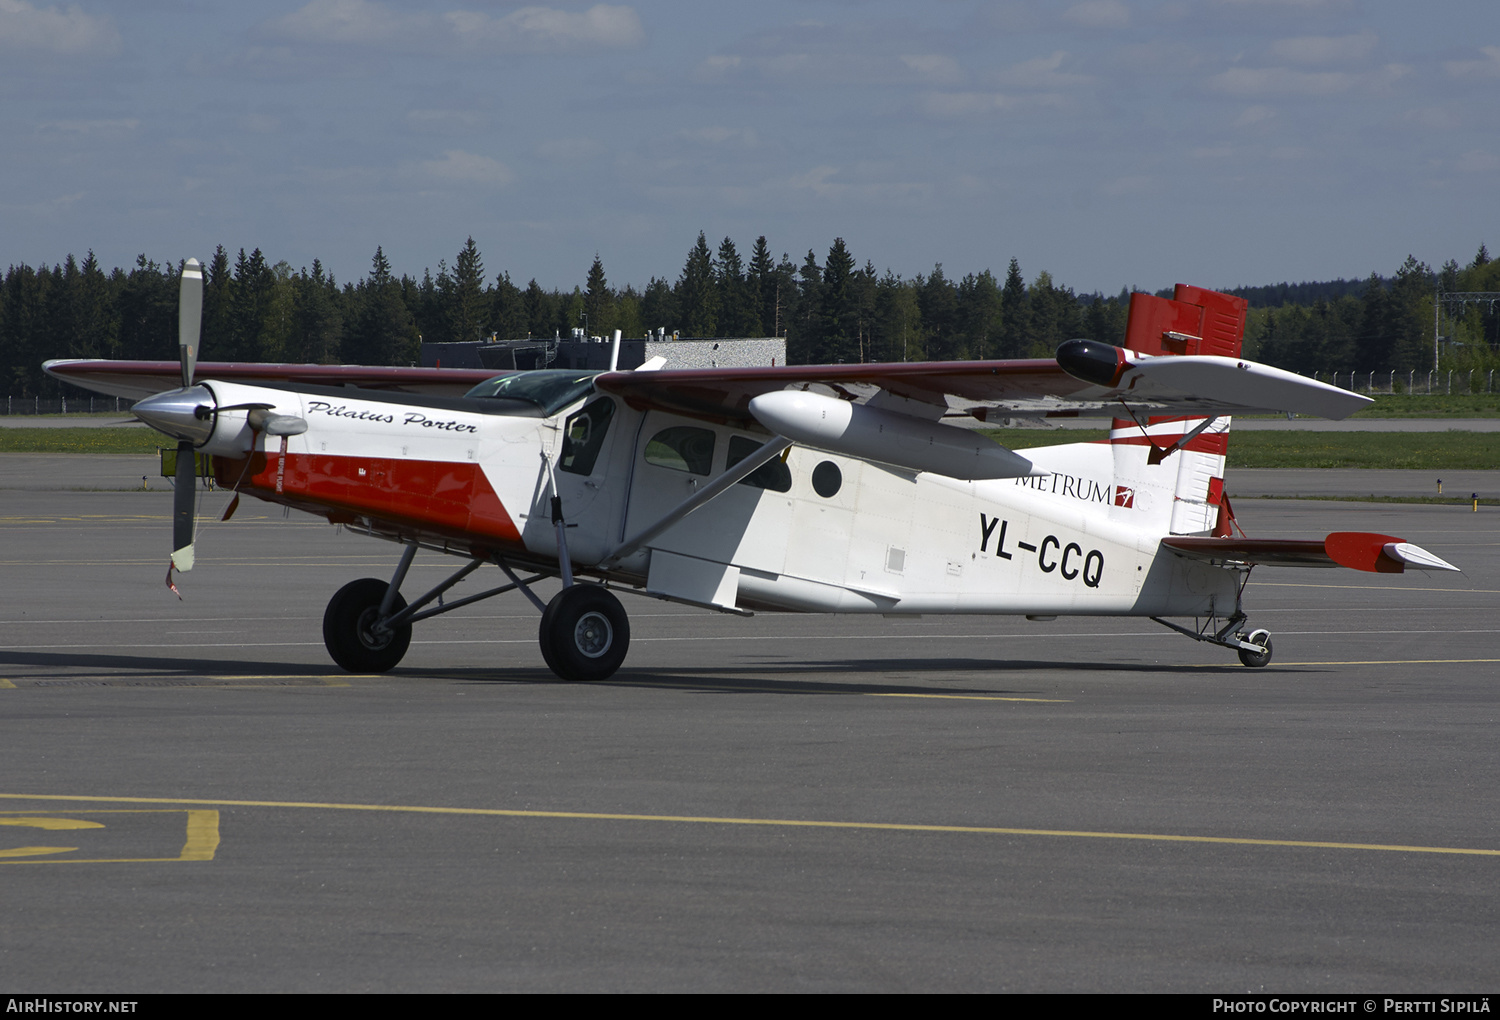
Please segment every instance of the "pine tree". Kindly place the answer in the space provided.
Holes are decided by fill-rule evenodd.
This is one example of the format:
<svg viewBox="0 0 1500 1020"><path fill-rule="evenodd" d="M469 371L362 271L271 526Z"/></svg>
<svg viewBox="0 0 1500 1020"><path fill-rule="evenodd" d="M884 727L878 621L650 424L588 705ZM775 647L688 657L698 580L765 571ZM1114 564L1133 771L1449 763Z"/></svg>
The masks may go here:
<svg viewBox="0 0 1500 1020"><path fill-rule="evenodd" d="M742 262L732 239L726 236L719 248L714 268L719 307L719 335L741 337L760 335L761 329L757 304L744 273Z"/></svg>
<svg viewBox="0 0 1500 1020"><path fill-rule="evenodd" d="M218 245L206 268L203 313L200 337L200 360L232 360L236 335L233 318L235 313L235 282L230 270L228 257L223 245Z"/></svg>
<svg viewBox="0 0 1500 1020"><path fill-rule="evenodd" d="M659 329L664 329L669 336L676 328L679 320L677 300L672 288L665 279L652 276L641 298L640 307L640 317L644 330L653 334Z"/></svg>
<svg viewBox="0 0 1500 1020"><path fill-rule="evenodd" d="M873 335L874 356L876 360L895 362L916 361L925 360L922 323L916 285L887 272L876 287Z"/></svg>
<svg viewBox="0 0 1500 1020"><path fill-rule="evenodd" d="M484 291L484 269L481 256L471 235L459 252L451 275L441 266L439 288L445 313L448 339L453 342L475 342L488 340L490 335L489 312L492 302Z"/></svg>
<svg viewBox="0 0 1500 1020"><path fill-rule="evenodd" d="M822 351L822 271L817 262L816 253L809 249L798 275L795 299L787 318L787 356L790 364L819 364L816 352Z"/></svg>
<svg viewBox="0 0 1500 1020"><path fill-rule="evenodd" d="M369 275L357 288L355 299L358 309L353 325L345 337L347 352L357 363L371 365L389 365L415 362L420 344L414 319L403 296L403 290L416 290L414 282L404 279L399 282L392 277L389 264L381 249L377 248Z"/></svg>
<svg viewBox="0 0 1500 1020"><path fill-rule="evenodd" d="M957 317L959 329L966 337L967 357L981 359L997 357L1003 318L1002 311L1002 295L999 285L990 271L986 270L979 274L967 274L957 287L958 304Z"/></svg>
<svg viewBox="0 0 1500 1020"><path fill-rule="evenodd" d="M587 317L585 330L587 334L609 337L614 327L614 305L615 297L608 285L600 257L597 252L587 276L587 287L584 305L584 313Z"/></svg>
<svg viewBox="0 0 1500 1020"><path fill-rule="evenodd" d="M760 235L755 243L748 271L747 284L756 308L759 326L757 332L775 336L780 334L780 288L781 282L776 273L776 266L770 254L765 235Z"/></svg>
<svg viewBox="0 0 1500 1020"><path fill-rule="evenodd" d="M842 238L836 238L830 250L822 272L818 314L820 326L817 346L810 348L810 362L826 364L858 363L860 334L856 302L855 263Z"/></svg>
<svg viewBox="0 0 1500 1020"><path fill-rule="evenodd" d="M1030 320L1027 291L1017 259L1011 258L1002 292L1001 309L1000 349L997 356L1004 358L1019 358L1029 349Z"/></svg>
<svg viewBox="0 0 1500 1020"><path fill-rule="evenodd" d="M681 328L685 336L708 338L718 336L718 294L714 284L713 259L704 233L700 231L696 245L690 250L681 276L675 290L681 322Z"/></svg>
<svg viewBox="0 0 1500 1020"><path fill-rule="evenodd" d="M501 339L514 339L529 335L529 314L522 291L514 285L507 272L501 272L496 278L492 291L492 306L489 315L495 333Z"/></svg>
<svg viewBox="0 0 1500 1020"><path fill-rule="evenodd" d="M934 360L945 361L963 358L966 353L965 339L958 327L958 298L956 289L945 277L941 263L937 263L930 277L918 277L918 298L927 357Z"/></svg>

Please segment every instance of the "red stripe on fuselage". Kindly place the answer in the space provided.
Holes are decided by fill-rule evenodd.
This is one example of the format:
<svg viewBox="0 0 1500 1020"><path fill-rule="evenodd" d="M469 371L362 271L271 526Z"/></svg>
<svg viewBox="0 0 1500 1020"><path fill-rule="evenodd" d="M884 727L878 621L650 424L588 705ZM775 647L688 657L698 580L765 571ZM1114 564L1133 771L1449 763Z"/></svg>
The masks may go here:
<svg viewBox="0 0 1500 1020"><path fill-rule="evenodd" d="M277 492L279 452L256 451L251 458L250 475L239 488L250 495L327 515L332 521L364 516L462 540L487 540L519 545L522 537L478 463L289 453L282 473L281 492ZM244 460L214 457L215 473L221 486L233 486L244 472Z"/></svg>

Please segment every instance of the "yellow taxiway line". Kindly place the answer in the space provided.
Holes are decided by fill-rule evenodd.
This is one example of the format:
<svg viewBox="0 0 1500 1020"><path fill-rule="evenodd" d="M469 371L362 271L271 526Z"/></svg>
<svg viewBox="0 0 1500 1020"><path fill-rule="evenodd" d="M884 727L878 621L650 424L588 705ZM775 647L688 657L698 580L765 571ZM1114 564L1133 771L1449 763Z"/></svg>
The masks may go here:
<svg viewBox="0 0 1500 1020"><path fill-rule="evenodd" d="M1358 850L1500 857L1499 849L1193 835L905 823L590 812L285 801L50 795L0 793L0 799L12 800L212 806L217 808L242 807L518 818L806 828L1043 837L1348 850Z"/></svg>

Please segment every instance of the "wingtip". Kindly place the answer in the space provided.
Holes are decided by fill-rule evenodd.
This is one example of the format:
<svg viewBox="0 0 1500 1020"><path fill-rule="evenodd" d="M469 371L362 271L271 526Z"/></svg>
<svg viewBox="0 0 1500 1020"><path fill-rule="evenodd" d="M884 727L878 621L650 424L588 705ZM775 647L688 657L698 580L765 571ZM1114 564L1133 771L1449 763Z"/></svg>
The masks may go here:
<svg viewBox="0 0 1500 1020"><path fill-rule="evenodd" d="M1416 569L1460 572L1460 569L1432 553L1414 544L1403 542L1392 542L1384 545L1383 550L1385 554L1407 566Z"/></svg>

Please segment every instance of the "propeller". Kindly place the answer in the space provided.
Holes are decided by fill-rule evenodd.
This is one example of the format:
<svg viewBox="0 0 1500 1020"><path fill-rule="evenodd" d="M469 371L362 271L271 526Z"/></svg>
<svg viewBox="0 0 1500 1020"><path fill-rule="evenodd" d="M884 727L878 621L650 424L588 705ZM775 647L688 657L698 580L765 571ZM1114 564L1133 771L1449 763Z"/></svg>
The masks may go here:
<svg viewBox="0 0 1500 1020"><path fill-rule="evenodd" d="M177 448L173 514L173 548L168 575L168 586L177 591L170 577L173 568L184 572L192 569L194 562L194 527L197 471L193 440L179 437ZM188 259L184 266L181 279L179 302L179 348L182 388L188 392L193 385L201 328L203 297L203 276L200 263L195 259Z"/></svg>
<svg viewBox="0 0 1500 1020"><path fill-rule="evenodd" d="M173 518L173 548L166 583L181 598L172 579L172 570L187 571L193 569L197 471L195 450L211 440L220 414L229 411L247 411L246 420L253 432L280 437L283 463L287 453L287 437L307 432L308 422L297 416L272 413L274 404L258 402L221 406L208 386L194 383L202 316L204 280L200 262L189 258L182 267L179 303L179 351L182 387L139 400L130 410L139 421L177 440ZM238 502L239 486L237 482L234 499L225 515L226 521ZM241 482L250 467L247 459Z"/></svg>

